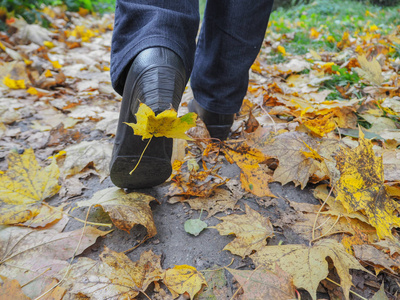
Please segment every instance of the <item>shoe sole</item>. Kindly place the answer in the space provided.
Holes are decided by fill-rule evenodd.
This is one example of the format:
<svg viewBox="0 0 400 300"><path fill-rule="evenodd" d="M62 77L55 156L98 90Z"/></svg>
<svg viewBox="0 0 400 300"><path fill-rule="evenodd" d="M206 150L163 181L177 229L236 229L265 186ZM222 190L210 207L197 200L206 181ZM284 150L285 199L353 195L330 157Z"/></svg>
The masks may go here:
<svg viewBox="0 0 400 300"><path fill-rule="evenodd" d="M130 173L139 160L140 156L117 156L111 167L110 174L111 181L117 186L123 188L137 189L140 188L149 188L163 183L169 178L172 172L171 162L169 160L161 158L143 156L139 164L133 173L130 176Z"/></svg>

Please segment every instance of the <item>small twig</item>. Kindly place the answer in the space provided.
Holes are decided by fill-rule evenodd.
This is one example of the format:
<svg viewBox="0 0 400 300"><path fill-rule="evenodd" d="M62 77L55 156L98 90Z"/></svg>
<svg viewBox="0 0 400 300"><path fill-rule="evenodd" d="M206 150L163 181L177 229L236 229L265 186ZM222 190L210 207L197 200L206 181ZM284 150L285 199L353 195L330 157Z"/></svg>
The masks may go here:
<svg viewBox="0 0 400 300"><path fill-rule="evenodd" d="M37 300L41 298L50 292L62 283L69 274L69 273L71 269L73 260L74 260L82 241L84 235L85 229L87 225L87 221L92 205L89 208L87 213L86 216L84 227L82 228L82 232L78 243L73 255L70 260L69 265L64 275L59 282L52 287L48 290L43 293L34 299L35 300Z"/></svg>
<svg viewBox="0 0 400 300"><path fill-rule="evenodd" d="M151 238L149 237L151 236L146 235L148 236L145 236L145 238L135 246L131 248L121 252L122 253L126 254L126 253L134 250L141 245L146 241Z"/></svg>
<svg viewBox="0 0 400 300"><path fill-rule="evenodd" d="M298 298L298 300L301 300L301 295L296 288L295 292Z"/></svg>
<svg viewBox="0 0 400 300"><path fill-rule="evenodd" d="M317 213L316 217L314 221L312 233L312 240L315 240L315 231L316 225L319 215L321 212L324 206L328 200L332 192L335 185L334 184L328 194L327 198L325 200L322 204L318 212Z"/></svg>
<svg viewBox="0 0 400 300"><path fill-rule="evenodd" d="M369 299L365 298L362 296L350 290L350 293L354 294L354 295L359 297L359 298L363 300L367 300ZM339 284L327 277L326 279L325 277L325 279L338 286L341 287L341 285Z"/></svg>
<svg viewBox="0 0 400 300"><path fill-rule="evenodd" d="M275 134L277 133L277 129L276 124L272 117L270 115L261 104L260 107L263 111L269 118L272 122L274 127Z"/></svg>
<svg viewBox="0 0 400 300"><path fill-rule="evenodd" d="M310 241L313 242L328 235L329 235L329 233L334 227L338 222L341 216L340 213L336 220L328 230L320 236Z"/></svg>
<svg viewBox="0 0 400 300"><path fill-rule="evenodd" d="M129 174L129 175L133 175L132 174L136 169L141 161L145 152L149 145L153 137L154 136L152 136L147 143L137 163L133 169Z"/></svg>
<svg viewBox="0 0 400 300"><path fill-rule="evenodd" d="M96 226L101 226L111 228L112 226L112 224L102 223L97 223L83 220L73 216L66 212L56 207L51 206L44 202L42 202L42 204L52 209L59 210L62 214L67 215L67 216L85 224Z"/></svg>
<svg viewBox="0 0 400 300"><path fill-rule="evenodd" d="M21 288L25 287L26 286L41 276L45 273L49 271L50 270L52 269L50 267L48 268L40 274L36 276L24 284L20 286L22 287Z"/></svg>
<svg viewBox="0 0 400 300"><path fill-rule="evenodd" d="M344 233L345 234L351 235L349 232L345 231L336 231L332 232L328 234L324 235L326 236L322 236L315 238L316 239L311 242L313 242L318 240L324 237L329 235L330 236L336 234Z"/></svg>

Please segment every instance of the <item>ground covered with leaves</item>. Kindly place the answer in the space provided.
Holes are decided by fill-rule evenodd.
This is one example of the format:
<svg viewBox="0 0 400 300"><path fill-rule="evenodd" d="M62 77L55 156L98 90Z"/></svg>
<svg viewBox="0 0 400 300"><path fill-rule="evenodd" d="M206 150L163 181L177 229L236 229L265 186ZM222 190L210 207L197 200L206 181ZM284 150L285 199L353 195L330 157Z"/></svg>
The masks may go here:
<svg viewBox="0 0 400 300"><path fill-rule="evenodd" d="M355 299L398 299L400 259L400 205L400 39L399 8L381 8L344 1L317 1L288 10L274 11L261 52L251 69L248 93L234 123L230 139L225 142L212 140L201 121L188 130L186 140L175 140L172 178L154 189L127 191L114 187L109 178L108 169L121 99L110 86L109 70L113 15L98 16L82 9L77 14L56 7L43 9L49 28L8 17L8 32L0 32L0 224L0 299ZM166 112L171 124L186 122L189 118L177 119L173 112ZM187 88L179 115L184 115L191 90ZM145 139L151 138L140 124L131 127L142 131ZM153 127L162 118L152 116ZM150 112L143 108L142 122Z"/></svg>

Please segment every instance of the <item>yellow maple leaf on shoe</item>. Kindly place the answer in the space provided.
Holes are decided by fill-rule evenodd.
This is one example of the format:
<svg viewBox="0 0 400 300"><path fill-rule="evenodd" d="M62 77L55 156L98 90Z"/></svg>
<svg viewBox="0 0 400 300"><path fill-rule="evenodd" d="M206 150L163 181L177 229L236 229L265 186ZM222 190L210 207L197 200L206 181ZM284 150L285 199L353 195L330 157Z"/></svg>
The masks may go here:
<svg viewBox="0 0 400 300"><path fill-rule="evenodd" d="M177 113L174 109L165 110L156 116L150 107L141 102L139 108L136 114L137 123L124 123L133 128L135 136L136 135L142 136L142 140L154 137L178 138L188 140L193 140L184 133L196 125L196 121L197 115L194 113L188 113L178 118Z"/></svg>

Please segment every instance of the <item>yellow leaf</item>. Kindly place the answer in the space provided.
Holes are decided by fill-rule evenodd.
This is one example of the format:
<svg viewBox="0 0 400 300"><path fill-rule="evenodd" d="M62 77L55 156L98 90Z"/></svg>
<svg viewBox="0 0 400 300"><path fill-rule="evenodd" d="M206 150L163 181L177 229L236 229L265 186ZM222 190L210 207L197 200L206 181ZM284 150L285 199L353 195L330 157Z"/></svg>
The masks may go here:
<svg viewBox="0 0 400 300"><path fill-rule="evenodd" d="M22 288L18 281L15 279L10 279L6 277L0 275L0 285L1 299L10 299L23 300L27 300L32 299L27 296L26 296L22 290Z"/></svg>
<svg viewBox="0 0 400 300"><path fill-rule="evenodd" d="M44 72L45 77L50 78L48 77L53 77L53 76L52 72L48 69Z"/></svg>
<svg viewBox="0 0 400 300"><path fill-rule="evenodd" d="M148 203L156 199L151 196L140 193L127 193L122 189L113 187L96 192L90 200L82 201L76 203L78 207L87 207L93 205L94 207L101 206L104 211L108 213L113 223L120 229L129 232L135 224L140 224L147 228L149 238L157 235L157 230L155 226L151 209Z"/></svg>
<svg viewBox="0 0 400 300"><path fill-rule="evenodd" d="M145 104L141 103L138 111L136 114L137 123L125 123L133 128L135 136L136 135L142 136L142 139L148 139L154 136L159 137L163 136L169 138L179 138L189 140L193 140L185 134L186 131L196 125L196 121L197 115L194 113L190 113L178 118L176 112L172 109L164 111L156 116L154 112Z"/></svg>
<svg viewBox="0 0 400 300"><path fill-rule="evenodd" d="M268 183L273 181L272 176L268 174L260 167L259 163L265 163L269 157L267 156L257 149L251 148L244 142L231 142L228 144L222 144L222 150L227 160L231 163L236 163L241 170L241 174L240 178L242 183L242 187L247 191L252 193L257 196L262 197L266 196L273 197L277 197L269 190Z"/></svg>
<svg viewBox="0 0 400 300"><path fill-rule="evenodd" d="M359 146L354 149L348 149L344 148L340 150L336 157L337 166L341 175L335 187L337 198L341 202L348 212L355 212L360 211L367 217L369 222L377 231L379 238L386 238L384 237L394 238L391 231L392 227L400 227L400 218L394 213L400 209L400 205L392 199L391 199L386 190L384 184L384 178L382 158L375 155L372 146L372 142L364 138L364 134L360 129L359 136Z"/></svg>
<svg viewBox="0 0 400 300"><path fill-rule="evenodd" d="M315 39L317 39L320 35L320 34L315 28L311 28L310 37L310 38Z"/></svg>
<svg viewBox="0 0 400 300"><path fill-rule="evenodd" d="M320 138L332 131L336 128L336 124L333 120L332 114L326 114L328 115L318 117L312 120L308 120L303 123L305 127L307 127L311 132L313 136L320 137Z"/></svg>
<svg viewBox="0 0 400 300"><path fill-rule="evenodd" d="M188 265L177 265L173 268L169 269L165 272L164 283L168 288L175 298L180 294L188 293L191 300L200 291L203 285L207 286L204 276L193 267Z"/></svg>
<svg viewBox="0 0 400 300"><path fill-rule="evenodd" d="M254 251L258 251L266 246L266 239L273 236L273 228L269 219L263 216L256 211L252 209L247 205L245 205L246 210L246 214L242 215L233 214L219 218L223 222L216 225L215 227L221 235L227 235L234 234L236 238L222 249L227 250L234 254L241 256L243 258L249 255Z"/></svg>
<svg viewBox="0 0 400 300"><path fill-rule="evenodd" d="M379 30L379 29L375 24L373 25L369 28L370 31L373 32Z"/></svg>
<svg viewBox="0 0 400 300"><path fill-rule="evenodd" d="M38 95L38 91L33 87L30 87L26 92L29 94L34 95Z"/></svg>
<svg viewBox="0 0 400 300"><path fill-rule="evenodd" d="M335 38L331 35L330 35L325 39L329 42L334 43L336 42Z"/></svg>
<svg viewBox="0 0 400 300"><path fill-rule="evenodd" d="M55 69L61 69L62 67L62 65L57 61L51 61L52 64Z"/></svg>
<svg viewBox="0 0 400 300"><path fill-rule="evenodd" d="M280 45L277 47L277 51L283 55L283 56L286 55L286 51L284 47Z"/></svg>
<svg viewBox="0 0 400 300"><path fill-rule="evenodd" d="M5 77L4 76L3 82L5 85L11 89L24 89L26 88L25 84L25 80L23 79L17 80L11 79L9 75Z"/></svg>
<svg viewBox="0 0 400 300"><path fill-rule="evenodd" d="M55 161L45 168L41 168L38 164L32 149L28 149L21 155L12 151L8 157L9 167L6 173L0 176L0 224L14 224L26 221L39 213L42 201L56 194L60 188L58 184L59 170Z"/></svg>
<svg viewBox="0 0 400 300"><path fill-rule="evenodd" d="M45 46L50 49L54 48L55 46L53 42L49 41L45 41L43 42L44 46Z"/></svg>
<svg viewBox="0 0 400 300"><path fill-rule="evenodd" d="M271 246L265 247L251 256L257 266L262 265L271 270L277 265L285 272L293 276L293 282L296 288L303 288L308 291L313 299L317 299L316 291L320 281L326 278L329 272L328 263L326 259L329 256L333 262L337 272L341 280L340 284L343 289L345 297L348 300L350 288L352 286L351 277L348 270L353 269L366 271L355 258L346 252L343 245L332 239L325 239L316 243L311 247L300 245L291 245Z"/></svg>
<svg viewBox="0 0 400 300"><path fill-rule="evenodd" d="M382 71L381 67L379 63L375 58L370 62L366 59L365 55L362 55L357 58L361 66L361 68L355 68L355 69L359 76L363 77L364 78L370 82L376 85L380 85L383 83L384 79L382 75Z"/></svg>

